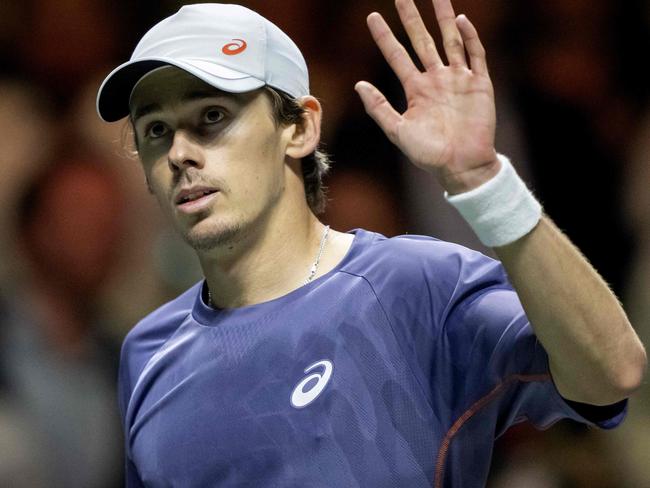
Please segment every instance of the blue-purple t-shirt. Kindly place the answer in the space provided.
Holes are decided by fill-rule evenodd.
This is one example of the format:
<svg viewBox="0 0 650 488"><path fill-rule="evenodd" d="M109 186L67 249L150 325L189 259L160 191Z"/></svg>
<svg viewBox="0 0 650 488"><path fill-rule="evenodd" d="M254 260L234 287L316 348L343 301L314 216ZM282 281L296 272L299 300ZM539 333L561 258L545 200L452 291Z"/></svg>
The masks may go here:
<svg viewBox="0 0 650 488"><path fill-rule="evenodd" d="M547 356L531 328L500 263L469 249L428 237L409 235L389 239L376 233L356 229L352 246L337 268L286 295L264 303L233 309L214 310L206 305L204 281L146 317L127 335L122 350L119 391L127 448L127 486L187 487L476 487L485 485L495 438L513 424L527 419L541 429L564 417L595 425L560 397L550 377ZM608 419L595 422L601 428L612 428L624 418L625 402Z"/></svg>

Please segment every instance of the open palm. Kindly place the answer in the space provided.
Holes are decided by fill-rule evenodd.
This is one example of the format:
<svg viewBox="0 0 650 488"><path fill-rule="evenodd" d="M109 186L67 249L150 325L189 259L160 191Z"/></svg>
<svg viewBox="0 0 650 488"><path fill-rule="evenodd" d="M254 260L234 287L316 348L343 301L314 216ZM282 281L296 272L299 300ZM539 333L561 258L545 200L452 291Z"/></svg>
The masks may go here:
<svg viewBox="0 0 650 488"><path fill-rule="evenodd" d="M355 86L369 115L376 121L392 142L398 146L411 161L419 167L437 174L444 187L454 193L470 187L481 178L476 175L492 176L498 167L494 145L494 136L496 121L493 87L488 74L484 50L475 28L465 16L456 17L449 0L432 0L441 31L445 51L449 65L443 64L434 42L412 0L395 0L399 15L416 53L426 70L422 73L414 64L404 47L399 43L381 15L373 13L368 16L368 26L375 41L402 84L407 100L407 110L400 115L376 88L367 82L360 82ZM465 50L469 59L468 66Z"/></svg>

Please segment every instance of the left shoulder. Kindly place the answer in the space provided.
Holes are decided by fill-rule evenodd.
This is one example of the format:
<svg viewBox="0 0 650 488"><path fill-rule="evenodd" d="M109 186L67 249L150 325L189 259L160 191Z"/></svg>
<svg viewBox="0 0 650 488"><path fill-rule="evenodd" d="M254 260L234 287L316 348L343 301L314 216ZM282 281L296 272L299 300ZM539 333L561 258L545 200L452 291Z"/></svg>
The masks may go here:
<svg viewBox="0 0 650 488"><path fill-rule="evenodd" d="M364 237L365 247L359 254L357 259L352 261L346 270L364 273L366 275L384 275L388 274L395 277L400 276L412 280L421 277L441 282L449 281L456 283L461 275L471 274L475 278L500 266L499 262L479 252L460 245L428 236L412 234L399 235L389 238L381 234L362 230Z"/></svg>

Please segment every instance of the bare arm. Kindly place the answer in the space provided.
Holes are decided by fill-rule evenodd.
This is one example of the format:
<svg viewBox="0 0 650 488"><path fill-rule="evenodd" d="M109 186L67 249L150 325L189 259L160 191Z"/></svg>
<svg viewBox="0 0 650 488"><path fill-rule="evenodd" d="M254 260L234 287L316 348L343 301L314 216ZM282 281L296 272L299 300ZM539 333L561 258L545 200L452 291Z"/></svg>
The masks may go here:
<svg viewBox="0 0 650 488"><path fill-rule="evenodd" d="M617 299L603 280L577 249L549 218L544 217L532 232L511 244L494 249L504 265L536 333L549 355L551 372L560 393L567 399L597 405L610 404L627 397L641 384L647 361L645 351Z"/></svg>
<svg viewBox="0 0 650 488"><path fill-rule="evenodd" d="M485 52L475 29L465 16L455 16L450 0L433 0L449 65L445 65L412 0L395 0L398 12L415 50L424 67L424 72L419 71L380 15L373 12L368 18L368 25L375 41L402 83L407 99L407 110L400 115L379 91L367 82L358 83L356 88L369 114L411 161L419 167L435 174L442 185L451 194L463 193L480 185L494 176L500 167L494 146L495 116L493 88L487 69ZM618 301L598 274L569 240L545 216L530 233L513 243L495 249L505 267L536 333L549 355L551 372L561 395L570 400L598 405L611 404L625 398L641 384L647 363L646 353Z"/></svg>

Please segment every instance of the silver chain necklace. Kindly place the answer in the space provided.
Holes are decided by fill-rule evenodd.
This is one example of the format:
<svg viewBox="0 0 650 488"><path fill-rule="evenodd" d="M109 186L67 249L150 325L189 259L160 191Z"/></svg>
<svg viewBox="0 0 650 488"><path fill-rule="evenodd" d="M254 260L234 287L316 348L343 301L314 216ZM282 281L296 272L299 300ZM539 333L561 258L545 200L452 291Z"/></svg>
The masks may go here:
<svg viewBox="0 0 650 488"><path fill-rule="evenodd" d="M324 230L322 238L321 238L319 250L316 259L312 265L310 269L309 275L303 284L305 285L311 282L316 274L325 245L329 232L330 226L326 225ZM212 300L211 292L208 288L208 306L215 308Z"/></svg>
<svg viewBox="0 0 650 488"><path fill-rule="evenodd" d="M317 271L318 267L323 251L325 243L327 239L330 227L331 226L327 225L324 230L323 235L321 239L319 251L315 261L311 266L310 273L304 284L307 284L312 281Z"/></svg>

